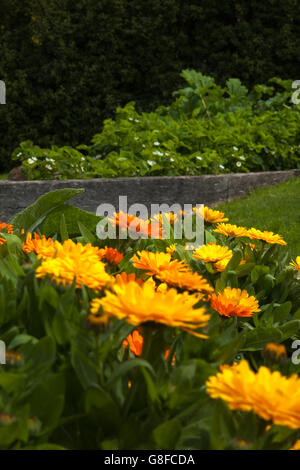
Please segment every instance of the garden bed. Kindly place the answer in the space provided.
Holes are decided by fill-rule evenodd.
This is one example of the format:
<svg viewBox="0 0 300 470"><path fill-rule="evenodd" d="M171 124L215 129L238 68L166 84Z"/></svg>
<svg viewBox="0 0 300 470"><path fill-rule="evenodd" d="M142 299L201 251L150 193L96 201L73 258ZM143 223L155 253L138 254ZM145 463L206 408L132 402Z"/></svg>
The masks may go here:
<svg viewBox="0 0 300 470"><path fill-rule="evenodd" d="M226 202L234 198L246 195L251 189L285 181L294 176L300 176L300 170L282 171L233 174L168 177L121 178L112 178L81 180L70 180L58 181L54 180L40 181L24 181L18 182L0 181L0 207L1 219L7 221L11 217L33 203L40 196L56 189L69 188L84 188L85 192L74 199L74 205L82 209L95 213L98 206L103 203L111 203L117 208L119 204L119 196L127 196L129 205L136 203L144 204L149 208L151 204L202 204L212 205L221 202Z"/></svg>

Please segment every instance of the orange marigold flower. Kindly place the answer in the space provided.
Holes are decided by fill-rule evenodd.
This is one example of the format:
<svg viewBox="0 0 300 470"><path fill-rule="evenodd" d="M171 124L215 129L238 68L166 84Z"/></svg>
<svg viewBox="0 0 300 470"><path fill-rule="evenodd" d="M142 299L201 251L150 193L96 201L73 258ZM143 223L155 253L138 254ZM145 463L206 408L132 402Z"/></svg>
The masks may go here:
<svg viewBox="0 0 300 470"><path fill-rule="evenodd" d="M141 356L142 355L143 343L143 337L138 330L134 330L131 334L129 334L125 340L123 342L123 347L124 349L129 346L130 351L137 356ZM170 350L170 348L169 347L165 352L164 358L166 361L169 356ZM172 361L172 365L175 365L176 357L176 352L173 356Z"/></svg>
<svg viewBox="0 0 300 470"><path fill-rule="evenodd" d="M226 246L217 245L216 243L209 243L211 244L201 246L200 248L196 249L193 253L194 258L199 259L205 262L214 263L224 260L228 261L232 258L233 252Z"/></svg>
<svg viewBox="0 0 300 470"><path fill-rule="evenodd" d="M216 294L211 294L211 307L219 313L220 315L228 317L251 317L256 312L260 311L259 307L258 302L254 296L249 296L247 291L230 287L226 287L223 292Z"/></svg>
<svg viewBox="0 0 300 470"><path fill-rule="evenodd" d="M105 248L99 250L99 258L102 259L104 258L105 259L111 264L115 264L116 265L120 263L123 259L124 257L117 249L110 247L105 246Z"/></svg>
<svg viewBox="0 0 300 470"><path fill-rule="evenodd" d="M272 244L287 245L287 244L280 235L267 231L263 231L263 232L257 229L253 228L252 228L247 231L248 235L248 237L252 239L256 239Z"/></svg>
<svg viewBox="0 0 300 470"><path fill-rule="evenodd" d="M175 260L171 260L171 254L162 252L152 252L143 250L136 253L131 259L135 268L147 271L147 274L152 275L157 274L165 270L171 270L173 269L179 271L188 271L189 269L188 265L181 261Z"/></svg>
<svg viewBox="0 0 300 470"><path fill-rule="evenodd" d="M213 287L209 285L208 281L203 277L197 273L191 272L192 271L184 272L179 272L175 270L166 270L159 272L156 276L158 279L172 286L182 289L204 293L210 294L214 291Z"/></svg>
<svg viewBox="0 0 300 470"><path fill-rule="evenodd" d="M205 206L204 209L204 220L205 222L213 224L214 223L226 222L230 219L224 217L224 213L223 212L211 209ZM201 210L197 210L197 208L193 208L193 211L198 215L202 217L203 217Z"/></svg>
<svg viewBox="0 0 300 470"><path fill-rule="evenodd" d="M1 223L0 224L0 232L5 230L7 233L12 234L13 234L13 225L11 225L7 224L3 222Z"/></svg>
<svg viewBox="0 0 300 470"><path fill-rule="evenodd" d="M4 244L5 242L6 244L6 239L0 237L0 246Z"/></svg>
<svg viewBox="0 0 300 470"><path fill-rule="evenodd" d="M108 218L108 219L114 226L118 226L122 232L127 231L127 230L137 232L148 236L149 232L149 224L148 220L141 219L133 215L121 211L118 213L114 213L114 217Z"/></svg>
<svg viewBox="0 0 300 470"><path fill-rule="evenodd" d="M295 270L300 271L300 256L297 256L295 262L293 259L290 263L290 264Z"/></svg>
<svg viewBox="0 0 300 470"><path fill-rule="evenodd" d="M260 367L257 373L253 372L246 360L242 360L239 364L220 366L220 372L215 376L211 376L206 383L207 393L214 399L220 398L226 402L230 409L235 410L252 411L265 420L270 421L277 425L286 426L293 429L300 429L300 378L295 374L289 377L282 376L279 371L273 372L264 366Z"/></svg>
<svg viewBox="0 0 300 470"><path fill-rule="evenodd" d="M34 239L31 233L27 233L26 241L22 243L22 248L25 253L33 252L37 254L39 258L44 258L53 257L56 252L58 248L61 244L56 241L54 241L50 238L46 239L45 234L41 237L36 233L34 233Z"/></svg>
<svg viewBox="0 0 300 470"><path fill-rule="evenodd" d="M170 352L170 346L165 352L164 359L167 360L169 356ZM176 352L175 352L172 358L172 360L171 365L174 366L176 362Z"/></svg>
<svg viewBox="0 0 300 470"><path fill-rule="evenodd" d="M127 274L125 271L115 275L116 281L120 284L126 284L129 282L134 281L140 284L141 285L143 284L143 280L139 278L136 278L136 277L135 273L133 273Z"/></svg>
<svg viewBox="0 0 300 470"><path fill-rule="evenodd" d="M105 315L115 317L119 319L124 319L130 324L137 326L147 322L161 323L173 327L179 327L199 337L206 337L205 335L194 332L193 330L206 326L210 317L203 308L193 309L199 300L196 294L191 296L187 292L180 294L174 289L169 289L164 292L160 292L150 283L146 282L141 286L135 282L130 282L126 284L116 284L112 287L112 291L106 291L105 297L92 300L91 305L91 313L89 317L92 324L96 319L101 306Z"/></svg>
<svg viewBox="0 0 300 470"><path fill-rule="evenodd" d="M240 227L235 225L222 223L219 223L214 231L215 232L222 234L229 237L246 237L248 236L248 232L246 228L244 227Z"/></svg>
<svg viewBox="0 0 300 470"><path fill-rule="evenodd" d="M143 344L143 336L136 330L135 329L132 333L127 336L126 340L123 341L123 345L124 349L128 346L129 346L131 352L137 356L141 356L142 352Z"/></svg>
<svg viewBox="0 0 300 470"><path fill-rule="evenodd" d="M287 358L287 353L285 345L277 343L272 342L268 343L267 343L263 351L263 356L271 359L280 360L284 359L283 360Z"/></svg>

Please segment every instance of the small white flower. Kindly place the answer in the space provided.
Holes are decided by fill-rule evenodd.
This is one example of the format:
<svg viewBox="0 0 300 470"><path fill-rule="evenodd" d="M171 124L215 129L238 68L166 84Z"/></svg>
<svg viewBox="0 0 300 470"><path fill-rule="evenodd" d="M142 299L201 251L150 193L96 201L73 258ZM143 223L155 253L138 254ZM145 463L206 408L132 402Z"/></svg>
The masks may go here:
<svg viewBox="0 0 300 470"><path fill-rule="evenodd" d="M238 147L234 146L233 145L233 149L236 151L238 151Z"/></svg>
<svg viewBox="0 0 300 470"><path fill-rule="evenodd" d="M22 154L22 152L19 152L17 155L17 157L20 157Z"/></svg>
<svg viewBox="0 0 300 470"><path fill-rule="evenodd" d="M241 167L242 163L240 162L236 162L236 166L239 167Z"/></svg>
<svg viewBox="0 0 300 470"><path fill-rule="evenodd" d="M55 163L55 160L51 158L46 157L46 159L45 160L50 163Z"/></svg>
<svg viewBox="0 0 300 470"><path fill-rule="evenodd" d="M220 164L219 167L224 170L226 168L224 166Z"/></svg>
<svg viewBox="0 0 300 470"><path fill-rule="evenodd" d="M142 146L144 149L146 147L144 143Z"/></svg>
<svg viewBox="0 0 300 470"><path fill-rule="evenodd" d="M196 156L196 159L200 161L202 160L202 157L200 156Z"/></svg>
<svg viewBox="0 0 300 470"><path fill-rule="evenodd" d="M141 120L135 119L134 122L139 123L140 121Z"/></svg>
<svg viewBox="0 0 300 470"><path fill-rule="evenodd" d="M51 171L52 170L52 166L50 165L45 165L45 168Z"/></svg>
<svg viewBox="0 0 300 470"><path fill-rule="evenodd" d="M155 141L153 145L156 146L160 146L160 142L156 141L156 143Z"/></svg>
<svg viewBox="0 0 300 470"><path fill-rule="evenodd" d="M32 158L28 158L27 161L30 165L34 164L37 160L37 158L35 157L30 157Z"/></svg>
<svg viewBox="0 0 300 470"><path fill-rule="evenodd" d="M128 118L129 121L133 121L133 118Z"/></svg>
<svg viewBox="0 0 300 470"><path fill-rule="evenodd" d="M147 162L149 166L152 166L156 164L156 161L154 161L148 160Z"/></svg>
<svg viewBox="0 0 300 470"><path fill-rule="evenodd" d="M241 158L239 159L244 161L247 159L242 155L238 158Z"/></svg>
<svg viewBox="0 0 300 470"><path fill-rule="evenodd" d="M170 161L170 162L174 162L175 161L171 156Z"/></svg>
<svg viewBox="0 0 300 470"><path fill-rule="evenodd" d="M163 156L163 153L159 151L155 151L154 150L153 155Z"/></svg>

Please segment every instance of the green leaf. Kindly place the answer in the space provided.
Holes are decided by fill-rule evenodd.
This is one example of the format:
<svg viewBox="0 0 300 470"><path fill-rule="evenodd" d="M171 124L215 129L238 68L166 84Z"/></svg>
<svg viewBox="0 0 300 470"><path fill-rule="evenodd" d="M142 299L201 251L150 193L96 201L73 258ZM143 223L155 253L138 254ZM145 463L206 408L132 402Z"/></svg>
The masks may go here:
<svg viewBox="0 0 300 470"><path fill-rule="evenodd" d="M66 188L68 189L61 189L50 192L42 196L38 199L30 206L29 206L21 212L17 214L11 219L10 223L14 225L14 227L20 229L24 228L25 232L33 232L44 220L54 209L61 205L65 202L82 193L85 189Z"/></svg>
<svg viewBox="0 0 300 470"><path fill-rule="evenodd" d="M65 378L63 374L52 374L45 379L33 392L27 400L27 403L30 403L31 407L31 414L39 419L43 425L43 432L49 429L55 428L63 411L64 406L65 388Z"/></svg>
<svg viewBox="0 0 300 470"><path fill-rule="evenodd" d="M147 369L155 376L154 370L148 362L142 359L131 359L124 362L118 366L118 367L113 373L109 379L106 386L110 387L115 381L119 379L124 375L128 373L131 369L138 367L143 367Z"/></svg>
<svg viewBox="0 0 300 470"><path fill-rule="evenodd" d="M117 405L109 394L104 390L99 387L92 387L86 390L85 397L85 407L86 413L92 416L96 420L98 424L106 433L110 433L118 430L121 424L121 419L119 409Z"/></svg>
<svg viewBox="0 0 300 470"><path fill-rule="evenodd" d="M80 232L82 235L86 243L90 243L93 244L95 243L97 239L96 238L86 226L79 221L77 221Z"/></svg>
<svg viewBox="0 0 300 470"><path fill-rule="evenodd" d="M71 360L73 368L74 368L83 388L86 389L93 386L97 386L98 382L98 378L96 366L93 363L83 352L73 345L71 352Z"/></svg>
<svg viewBox="0 0 300 470"><path fill-rule="evenodd" d="M182 427L180 421L175 418L164 422L157 427L153 432L153 437L156 444L157 449L162 450L173 450L176 448L176 444L180 438L181 432Z"/></svg>
<svg viewBox="0 0 300 470"><path fill-rule="evenodd" d="M280 323L285 321L289 314L292 308L292 302L288 301L283 304L275 309L274 310L273 315L274 313L274 322L278 322Z"/></svg>
<svg viewBox="0 0 300 470"><path fill-rule="evenodd" d="M60 223L60 229L61 241L62 243L67 240L68 240L69 236L65 219L65 217L64 212L61 216Z"/></svg>
<svg viewBox="0 0 300 470"><path fill-rule="evenodd" d="M254 283L256 283L262 275L269 274L270 270L271 269L267 266L256 265L251 272L251 281Z"/></svg>
<svg viewBox="0 0 300 470"><path fill-rule="evenodd" d="M263 349L265 345L269 342L281 342L283 337L282 331L278 328L257 328L247 332L246 337L245 343L241 351L255 351Z"/></svg>
<svg viewBox="0 0 300 470"><path fill-rule="evenodd" d="M62 215L64 215L66 226L67 231L69 236L71 237L81 234L78 225L78 220L91 232L96 232L96 227L101 219L101 217L87 211L72 206L68 204L62 204L53 210L46 218L41 227L41 231L47 237L53 236L58 230L58 229Z"/></svg>
<svg viewBox="0 0 300 470"><path fill-rule="evenodd" d="M298 332L300 328L300 320L291 320L278 328L282 334L282 341L283 341L289 338Z"/></svg>

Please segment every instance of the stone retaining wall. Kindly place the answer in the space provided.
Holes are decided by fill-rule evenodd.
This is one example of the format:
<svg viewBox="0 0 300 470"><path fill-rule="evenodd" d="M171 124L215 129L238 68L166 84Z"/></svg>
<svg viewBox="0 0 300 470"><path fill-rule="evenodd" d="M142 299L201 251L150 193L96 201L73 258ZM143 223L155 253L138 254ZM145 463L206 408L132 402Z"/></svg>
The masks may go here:
<svg viewBox="0 0 300 470"><path fill-rule="evenodd" d="M139 203L145 204L149 208L150 204L159 204L166 203L171 205L175 203L184 204L200 204L213 205L219 202L225 202L237 197L243 196L256 187L260 187L284 181L294 176L300 176L300 170L217 175L165 177L123 178L58 181L54 180L40 181L0 181L0 219L7 222L12 216L31 204L40 196L50 191L69 187L86 189L84 193L70 201L71 204L81 208L96 213L97 206L103 203L111 203L118 209L120 195L128 197L128 205Z"/></svg>

